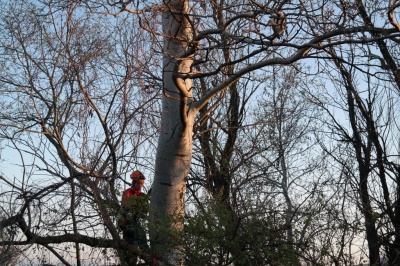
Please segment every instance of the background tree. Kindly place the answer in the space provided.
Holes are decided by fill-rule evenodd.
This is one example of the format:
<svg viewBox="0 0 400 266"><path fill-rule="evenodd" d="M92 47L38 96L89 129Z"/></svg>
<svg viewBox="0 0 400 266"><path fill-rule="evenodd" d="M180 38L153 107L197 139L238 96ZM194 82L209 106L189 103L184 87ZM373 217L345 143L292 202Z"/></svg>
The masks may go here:
<svg viewBox="0 0 400 266"><path fill-rule="evenodd" d="M336 185L340 177L333 171L328 171L326 156L322 154L314 136L318 128L316 116L319 111L305 96L304 87L308 79L297 71L301 67L297 64L297 68L286 71L277 67L272 73L265 72L265 78L258 88L263 94L246 94L250 91L248 83L238 83L240 103L251 102L245 109L237 108L247 114L235 129L238 137L232 148L234 154L228 162L224 153L228 138L223 137L233 128L226 125L229 120L224 118L232 106L229 100L217 102L209 114L210 119L200 127L203 133L198 135L200 145L194 148L194 161L188 186L190 191L188 198L191 202L187 216L187 231L188 237L186 255L188 264L193 266L197 263L246 265L250 263L258 265L262 263L292 265L301 261L307 261L317 264L332 264L341 265L352 262L353 258L347 251L353 240L354 229L347 227L352 223L351 214L344 209L343 191ZM207 174L200 172L209 169L208 165L219 166L221 161L230 167L229 202L221 201L222 194L216 194L209 190ZM249 77L253 82L262 78Z"/></svg>
<svg viewBox="0 0 400 266"><path fill-rule="evenodd" d="M7 225L5 224L0 224L0 241L7 243L1 246L0 247L0 261L1 265L8 265L10 266L17 265L18 260L22 251L23 250L19 250L16 246L12 244L16 235L15 229L16 230L15 226L11 227L7 227ZM3 217L2 220L4 219Z"/></svg>
<svg viewBox="0 0 400 266"><path fill-rule="evenodd" d="M124 174L137 167L152 169L147 160L152 160L153 147L148 142L157 130L153 123L157 117L157 91L150 91L147 87L158 83L154 78L148 84L145 73L139 77L137 59L142 54L134 43L139 41L140 34L126 30L124 24L129 22L126 18L106 29L100 19L105 17L86 13L75 3L59 9L51 3L44 5L20 2L16 5L7 5L2 17L2 41L1 46L3 57L2 65L5 72L1 79L2 88L1 135L4 144L20 153L7 155L23 170L14 176L8 171L1 179L10 189L6 193L13 205L4 222L9 226L18 226L25 239L14 241L15 245L38 244L49 250L65 264L70 264L52 244L73 242L76 248L76 265L80 262L79 244L102 248L112 248L117 250L126 245L120 238L115 221L118 215L119 196L126 181L120 174ZM148 70L153 66L149 57L146 64Z"/></svg>
<svg viewBox="0 0 400 266"><path fill-rule="evenodd" d="M390 264L396 264L398 258L394 254L398 252L396 241L398 234L394 229L397 223L397 204L393 204L397 199L398 182L396 178L397 174L397 156L398 152L396 139L398 128L394 118L397 112L394 102L398 97L398 90L395 79L390 72L381 72L382 66L371 64L370 52L353 47L354 51L360 51L361 55L352 54L348 57L344 57L341 49L329 51L338 72L331 76L336 88L335 99L326 100L321 104L329 114L331 121L330 131L338 142L334 149L326 149L343 167L346 184L350 184L347 190L351 197L357 197L353 202L362 215L368 243L368 256L372 265L380 265L385 261ZM331 111L341 109L343 113L339 117ZM344 116L348 118L348 123L339 118ZM382 250L386 252L381 256Z"/></svg>

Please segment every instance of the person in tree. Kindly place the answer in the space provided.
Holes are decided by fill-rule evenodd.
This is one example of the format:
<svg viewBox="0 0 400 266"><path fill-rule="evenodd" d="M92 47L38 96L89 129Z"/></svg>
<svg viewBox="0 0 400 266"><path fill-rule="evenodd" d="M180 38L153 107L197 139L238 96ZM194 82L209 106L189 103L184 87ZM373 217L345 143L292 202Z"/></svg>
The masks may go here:
<svg viewBox="0 0 400 266"><path fill-rule="evenodd" d="M142 251L148 252L149 248L146 237L146 232L144 228L146 217L149 211L149 196L141 191L146 177L139 171L134 171L130 176L132 180L132 184L130 188L126 189L123 193L121 203L121 218L119 222L119 225L123 232L123 238L128 242L139 247ZM136 265L137 257L130 256L130 265Z"/></svg>

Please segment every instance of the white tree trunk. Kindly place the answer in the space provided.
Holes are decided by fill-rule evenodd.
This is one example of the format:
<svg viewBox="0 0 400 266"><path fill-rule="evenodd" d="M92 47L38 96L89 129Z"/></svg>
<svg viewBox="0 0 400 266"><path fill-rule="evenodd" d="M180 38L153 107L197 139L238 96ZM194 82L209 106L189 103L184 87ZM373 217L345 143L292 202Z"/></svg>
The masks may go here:
<svg viewBox="0 0 400 266"><path fill-rule="evenodd" d="M164 89L162 112L161 128L156 157L155 174L150 204L151 208L150 218L150 238L153 251L164 258L169 265L182 265L182 252L179 245L176 241L176 237L183 228L184 204L184 197L187 177L189 172L192 155L192 132L194 116L190 111L189 104L192 98L191 90L192 80L177 78L176 74L188 74L192 63L192 58L178 58L188 49L188 44L192 39L192 32L189 24L184 15L188 10L188 1L184 0L163 1L167 9L164 13L162 22L164 37L163 83Z"/></svg>

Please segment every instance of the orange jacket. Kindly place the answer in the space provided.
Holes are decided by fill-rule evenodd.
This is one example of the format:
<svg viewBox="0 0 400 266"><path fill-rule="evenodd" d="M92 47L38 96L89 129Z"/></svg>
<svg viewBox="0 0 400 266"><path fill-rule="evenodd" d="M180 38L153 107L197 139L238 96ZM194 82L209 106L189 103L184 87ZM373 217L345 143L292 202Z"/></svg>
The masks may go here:
<svg viewBox="0 0 400 266"><path fill-rule="evenodd" d="M126 225L130 224L133 221L138 218L144 218L148 211L148 196L142 192L137 191L133 188L129 188L124 191L122 197L121 204L122 210L121 215L118 222L121 229L124 229Z"/></svg>
<svg viewBox="0 0 400 266"><path fill-rule="evenodd" d="M123 207L125 207L127 204L129 198L133 196L140 197L147 195L142 192L136 191L136 190L132 188L129 188L125 190L122 196L121 205Z"/></svg>

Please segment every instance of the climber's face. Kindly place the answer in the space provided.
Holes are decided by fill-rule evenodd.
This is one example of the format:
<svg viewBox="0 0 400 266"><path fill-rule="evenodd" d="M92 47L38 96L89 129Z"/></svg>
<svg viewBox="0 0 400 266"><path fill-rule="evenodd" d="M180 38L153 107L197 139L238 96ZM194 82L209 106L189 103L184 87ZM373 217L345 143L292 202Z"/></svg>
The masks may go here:
<svg viewBox="0 0 400 266"><path fill-rule="evenodd" d="M144 182L139 182L142 181L143 180L140 180L140 181L136 181L132 183L132 187L137 191L141 191L142 188L144 184Z"/></svg>

